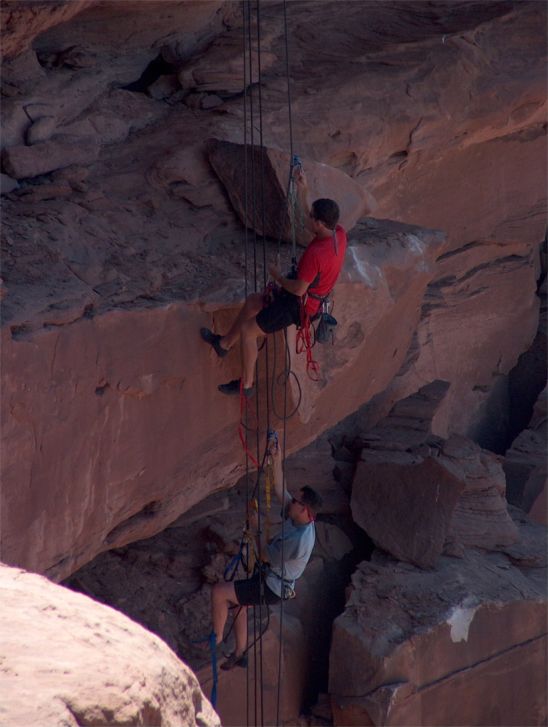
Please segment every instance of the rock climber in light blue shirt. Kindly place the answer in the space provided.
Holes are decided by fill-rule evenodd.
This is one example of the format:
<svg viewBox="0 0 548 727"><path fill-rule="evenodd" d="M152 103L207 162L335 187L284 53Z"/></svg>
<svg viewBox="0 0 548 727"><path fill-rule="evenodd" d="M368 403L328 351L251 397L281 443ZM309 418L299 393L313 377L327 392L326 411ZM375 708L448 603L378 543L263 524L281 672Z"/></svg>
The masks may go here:
<svg viewBox="0 0 548 727"><path fill-rule="evenodd" d="M271 439L268 444L272 456L275 493L282 504L283 526L279 533L267 544L262 534L260 552L266 555L267 565L262 574L256 573L249 579L218 583L213 586L211 599L213 628L218 646L222 641L229 608L233 606L240 606L234 621L235 650L220 667L226 670L238 666L246 667L247 661L247 606L276 603L294 596L295 581L302 575L310 557L315 543L315 517L322 504L321 496L309 486L302 487L296 496L291 496L284 487L281 452L275 439ZM257 533L258 515L254 513L249 517L250 527Z"/></svg>

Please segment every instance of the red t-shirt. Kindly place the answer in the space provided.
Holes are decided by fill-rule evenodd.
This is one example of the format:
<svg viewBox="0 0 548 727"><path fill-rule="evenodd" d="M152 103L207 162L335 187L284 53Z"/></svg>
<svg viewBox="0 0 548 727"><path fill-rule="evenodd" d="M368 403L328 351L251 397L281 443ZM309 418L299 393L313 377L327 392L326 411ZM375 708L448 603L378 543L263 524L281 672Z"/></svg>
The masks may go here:
<svg viewBox="0 0 548 727"><path fill-rule="evenodd" d="M326 296L333 288L339 276L344 260L347 244L347 238L346 233L342 226L336 225L337 253L335 249L334 235L322 238L315 238L311 241L300 259L297 269L297 278L311 284L307 292L322 297ZM309 295L306 297L305 310L310 318L317 313L322 303Z"/></svg>

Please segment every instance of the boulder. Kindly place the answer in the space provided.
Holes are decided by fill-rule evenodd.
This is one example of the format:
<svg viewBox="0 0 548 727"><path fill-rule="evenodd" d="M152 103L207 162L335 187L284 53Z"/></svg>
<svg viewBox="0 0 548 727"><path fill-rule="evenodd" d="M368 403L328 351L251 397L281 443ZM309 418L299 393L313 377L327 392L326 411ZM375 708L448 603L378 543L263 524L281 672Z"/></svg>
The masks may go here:
<svg viewBox="0 0 548 727"><path fill-rule="evenodd" d="M411 457L405 458L400 456L387 463L359 462L353 483L352 512L354 520L362 527L377 546L389 552L398 559L426 568L434 566L444 546L454 509L464 484L435 459L429 457L418 461Z"/></svg>
<svg viewBox="0 0 548 727"><path fill-rule="evenodd" d="M445 440L431 434L432 421L449 390L447 382L435 381L395 405L389 415L374 428L356 440L355 445L362 450L354 479L351 505L354 518L378 546L390 552L394 557L424 567L433 566L444 547L459 553L463 547L479 547L492 550L514 543L517 539L517 530L508 513L505 498L505 479L500 459L465 437L454 435Z"/></svg>
<svg viewBox="0 0 548 727"><path fill-rule="evenodd" d="M219 718L202 692L194 674L161 640L117 611L100 604L85 596L53 584L43 577L0 565L2 664L3 697L0 713L5 724L24 724L30 727L93 724L123 725L132 724L151 724L220 725Z"/></svg>
<svg viewBox="0 0 548 727"><path fill-rule="evenodd" d="M210 163L223 184L235 210L244 225L274 239L292 240L292 227L287 197L288 178L291 160L287 153L271 148L253 146L246 152L245 145L214 139L209 142L208 153ZM371 196L358 184L344 173L326 165L304 159L303 163L309 190L309 203L320 197L334 198L339 205L341 213L340 222L347 230L352 229L360 218L370 214L374 206ZM298 243L305 245L312 238L304 225L304 216L308 211L297 207L295 215L296 238ZM246 192L246 175L241 172L247 168L248 185L254 184L254 198L251 193L251 185ZM262 216L264 198L264 223Z"/></svg>
<svg viewBox="0 0 548 727"><path fill-rule="evenodd" d="M515 568L502 553L485 555L468 550L463 560L442 557L434 570L426 571L379 556L370 563L361 563L352 577L352 589L344 613L334 622L329 683L335 725L385 725L542 724L547 717L544 693L546 636L545 629L546 606L545 571L540 576ZM542 540L537 539L537 549L542 547Z"/></svg>

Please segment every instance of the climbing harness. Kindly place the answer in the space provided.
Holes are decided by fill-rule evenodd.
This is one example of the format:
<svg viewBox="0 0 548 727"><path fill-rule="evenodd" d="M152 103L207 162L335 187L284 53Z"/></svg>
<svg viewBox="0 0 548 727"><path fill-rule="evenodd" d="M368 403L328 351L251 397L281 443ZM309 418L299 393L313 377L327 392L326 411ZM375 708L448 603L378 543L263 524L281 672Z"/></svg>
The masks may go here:
<svg viewBox="0 0 548 727"><path fill-rule="evenodd" d="M238 550L238 551L230 560L224 570L223 577L226 582L230 582L234 580L239 567L242 566L248 577L253 573L255 565L257 561L257 554L253 537L249 529L244 527Z"/></svg>

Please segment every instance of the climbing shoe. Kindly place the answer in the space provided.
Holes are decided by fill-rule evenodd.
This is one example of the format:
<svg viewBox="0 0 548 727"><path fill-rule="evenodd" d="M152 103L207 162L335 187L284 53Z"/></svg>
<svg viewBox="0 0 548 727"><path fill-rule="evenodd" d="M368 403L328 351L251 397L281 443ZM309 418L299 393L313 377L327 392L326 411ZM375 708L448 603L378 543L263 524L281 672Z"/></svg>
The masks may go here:
<svg viewBox="0 0 548 727"><path fill-rule="evenodd" d="M220 344L221 336L213 333L210 329L206 328L200 328L200 334L202 338L206 343L210 344L217 354L221 358L225 356L229 353L229 349L224 349Z"/></svg>
<svg viewBox="0 0 548 727"><path fill-rule="evenodd" d="M232 653L231 655L227 657L226 661L221 664L220 668L226 671L230 670L236 667L246 668L248 664L247 654L243 654L239 656L236 655L236 653Z"/></svg>
<svg viewBox="0 0 548 727"><path fill-rule="evenodd" d="M218 385L218 390L222 393L226 395L233 395L235 396L240 394L240 379L236 379L224 384ZM247 398L252 397L255 391L255 387L254 386L243 389L243 395Z"/></svg>

